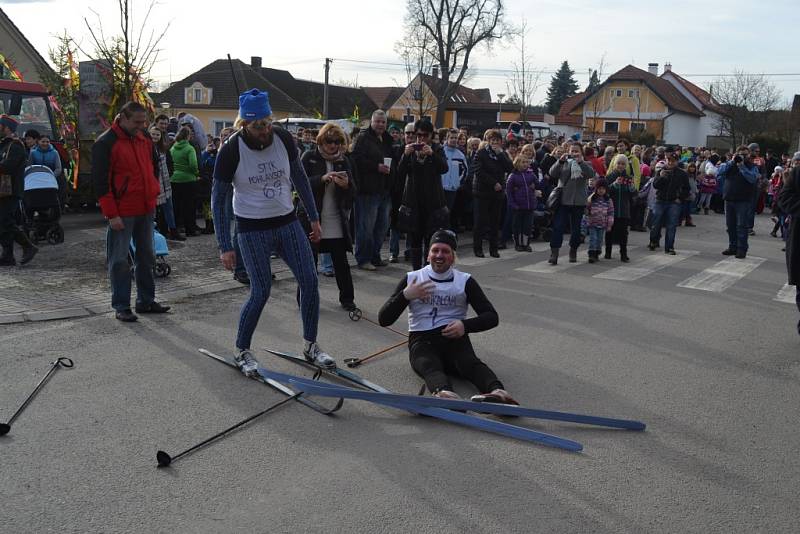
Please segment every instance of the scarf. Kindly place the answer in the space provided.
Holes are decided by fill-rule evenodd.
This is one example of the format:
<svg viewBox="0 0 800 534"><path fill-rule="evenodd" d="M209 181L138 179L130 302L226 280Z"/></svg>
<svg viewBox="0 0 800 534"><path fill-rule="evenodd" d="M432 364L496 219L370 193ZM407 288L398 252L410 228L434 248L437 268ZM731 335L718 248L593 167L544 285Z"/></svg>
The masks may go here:
<svg viewBox="0 0 800 534"><path fill-rule="evenodd" d="M570 178L573 180L576 180L582 177L583 172L578 162L573 158L570 162L570 170L571 174Z"/></svg>
<svg viewBox="0 0 800 534"><path fill-rule="evenodd" d="M333 155L329 155L324 152L325 151L319 150L318 151L318 152L323 159L331 162L341 160L343 156L343 152L341 151L340 151Z"/></svg>

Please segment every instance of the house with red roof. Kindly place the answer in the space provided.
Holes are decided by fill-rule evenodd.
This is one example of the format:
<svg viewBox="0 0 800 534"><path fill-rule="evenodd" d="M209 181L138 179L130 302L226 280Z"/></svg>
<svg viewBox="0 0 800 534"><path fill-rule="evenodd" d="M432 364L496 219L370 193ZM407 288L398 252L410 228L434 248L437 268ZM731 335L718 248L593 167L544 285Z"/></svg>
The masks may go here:
<svg viewBox="0 0 800 534"><path fill-rule="evenodd" d="M557 116L554 128L558 128L559 121L566 124L581 122L585 137L615 139L619 137L634 138L643 133L651 133L659 142L689 146L706 146L709 136L718 135L718 118L724 112L708 93L672 71L669 64L663 75L658 76L658 63L649 63L647 72L630 64L611 75L593 91L580 93L564 102Z"/></svg>

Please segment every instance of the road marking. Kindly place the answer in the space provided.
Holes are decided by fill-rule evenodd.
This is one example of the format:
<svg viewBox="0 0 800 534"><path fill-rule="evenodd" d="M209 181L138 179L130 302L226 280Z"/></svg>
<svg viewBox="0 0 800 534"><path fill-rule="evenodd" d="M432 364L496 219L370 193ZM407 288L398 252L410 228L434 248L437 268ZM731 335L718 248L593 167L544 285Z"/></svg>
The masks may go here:
<svg viewBox="0 0 800 534"><path fill-rule="evenodd" d="M675 256L662 253L651 254L643 257L637 260L631 265L623 265L595 275L593 277L603 279L623 281L630 281L637 280L655 272L682 261L688 258L699 254L699 251L685 250L679 250Z"/></svg>
<svg viewBox="0 0 800 534"><path fill-rule="evenodd" d="M796 302L797 287L787 284L785 284L781 289L773 300L780 302L788 303L793 304Z"/></svg>
<svg viewBox="0 0 800 534"><path fill-rule="evenodd" d="M722 292L753 271L762 263L767 260L763 258L753 257L749 257L742 259L730 258L720 261L713 266L698 273L678 284L678 287L714 292Z"/></svg>
<svg viewBox="0 0 800 534"><path fill-rule="evenodd" d="M563 256L559 256L559 263L552 265L545 261L540 262L515 269L517 271L529 272L543 274L550 274L557 273L588 262L588 253L586 249L580 249L577 258L578 259L577 263L569 263L568 258L568 254Z"/></svg>

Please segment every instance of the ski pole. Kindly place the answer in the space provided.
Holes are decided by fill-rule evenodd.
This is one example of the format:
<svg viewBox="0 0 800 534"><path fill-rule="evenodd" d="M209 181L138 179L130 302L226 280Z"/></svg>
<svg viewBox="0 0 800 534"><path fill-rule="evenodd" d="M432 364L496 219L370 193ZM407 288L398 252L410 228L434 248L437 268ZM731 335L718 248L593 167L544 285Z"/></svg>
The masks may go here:
<svg viewBox="0 0 800 534"><path fill-rule="evenodd" d="M74 364L70 358L64 357L60 357L55 361L51 363L51 367L47 373L39 382L34 389L22 404L12 416L7 423L0 423L0 436L6 435L11 430L11 425L32 400L38 392L44 385L55 370L60 367L71 368Z"/></svg>
<svg viewBox="0 0 800 534"><path fill-rule="evenodd" d="M157 450L157 457L158 467L167 467L174 461L187 454L219 438L257 418L268 413L278 407L298 398L304 392L299 392L270 406L264 410L247 418L232 426L197 444L173 457L161 450Z"/></svg>
<svg viewBox="0 0 800 534"><path fill-rule="evenodd" d="M361 318L370 323L379 327L387 330L407 338L409 334L394 329L390 327L381 325L377 322L367 317L362 315Z"/></svg>
<svg viewBox="0 0 800 534"><path fill-rule="evenodd" d="M373 353L369 355L362 358L345 358L344 361L348 367L353 368L358 367L364 363L376 357L392 350L403 345L407 344L407 340L398 343L389 347Z"/></svg>

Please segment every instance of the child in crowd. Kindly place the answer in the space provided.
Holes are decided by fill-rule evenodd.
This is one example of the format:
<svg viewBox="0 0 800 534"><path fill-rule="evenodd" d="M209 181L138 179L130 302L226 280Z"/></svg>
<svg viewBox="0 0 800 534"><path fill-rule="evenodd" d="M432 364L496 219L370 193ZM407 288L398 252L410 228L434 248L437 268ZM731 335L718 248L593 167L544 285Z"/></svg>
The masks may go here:
<svg viewBox="0 0 800 534"><path fill-rule="evenodd" d="M712 154L704 165L702 175L699 180L699 193L698 210L702 207L706 216L708 214L712 198L717 191L718 183L717 176L718 166L720 158L717 154Z"/></svg>
<svg viewBox="0 0 800 534"><path fill-rule="evenodd" d="M512 212L512 230L516 251L532 252L530 245L531 233L533 218L533 211L537 202L537 194L542 194L536 190L535 177L531 166L532 159L526 151L513 159L514 169L509 175L506 186L508 205Z"/></svg>
<svg viewBox="0 0 800 534"><path fill-rule="evenodd" d="M589 242L589 263L595 263L599 258L606 231L610 231L614 224L614 214L615 210L613 201L608 194L607 181L603 178L597 178L594 182L594 191L587 200L586 213L586 223Z"/></svg>
<svg viewBox="0 0 800 534"><path fill-rule="evenodd" d="M777 202L777 199L783 186L783 175L784 169L780 166L776 166L774 171L770 179L768 187L768 204L772 209L772 219L774 226L770 234L773 237L777 237L777 230L781 229L781 237L785 239L784 232L784 217Z"/></svg>
<svg viewBox="0 0 800 534"><path fill-rule="evenodd" d="M613 226L605 236L605 259L611 259L613 242L620 246L620 257L622 262L628 262L629 258L627 253L628 231L631 215L632 202L636 191L629 169L629 159L623 154L619 154L615 157L613 170L607 175L609 195L613 202Z"/></svg>
<svg viewBox="0 0 800 534"><path fill-rule="evenodd" d="M689 162L686 168L689 180L689 184L690 188L689 197L684 201L681 214L681 220L679 224L683 223L688 227L694 227L697 225L693 224L691 215L698 195L697 172L697 165L693 162Z"/></svg>

